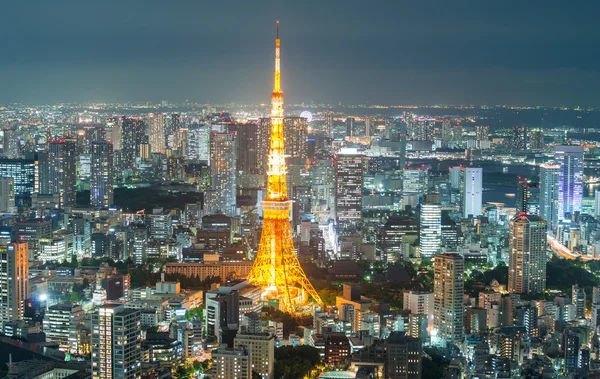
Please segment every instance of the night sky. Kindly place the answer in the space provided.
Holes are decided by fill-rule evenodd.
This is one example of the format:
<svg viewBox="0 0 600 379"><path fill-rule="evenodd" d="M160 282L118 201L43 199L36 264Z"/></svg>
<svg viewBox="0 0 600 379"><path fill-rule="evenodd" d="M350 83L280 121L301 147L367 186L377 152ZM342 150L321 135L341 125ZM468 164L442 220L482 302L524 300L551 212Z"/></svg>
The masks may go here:
<svg viewBox="0 0 600 379"><path fill-rule="evenodd" d="M495 1L307 0L285 1L170 0L22 1L3 1L0 10L0 102L52 103L62 101L152 101L237 102L254 103L269 102L272 80L275 20L281 21L283 86L287 102L419 104L459 104L600 105L600 28L598 21L600 1Z"/></svg>

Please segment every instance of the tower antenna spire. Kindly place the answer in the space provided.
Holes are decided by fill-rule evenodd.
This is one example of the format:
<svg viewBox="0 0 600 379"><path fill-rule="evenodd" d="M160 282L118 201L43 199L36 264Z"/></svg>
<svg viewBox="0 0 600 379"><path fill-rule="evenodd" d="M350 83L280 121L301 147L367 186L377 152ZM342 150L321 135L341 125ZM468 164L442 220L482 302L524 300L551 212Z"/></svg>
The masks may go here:
<svg viewBox="0 0 600 379"><path fill-rule="evenodd" d="M266 193L265 200L261 202L264 216L262 233L258 251L248 278L249 283L262 288L264 299L278 300L279 309L293 314L311 298L314 303L322 304L320 297L306 276L299 262L294 246L290 222L290 213L292 209L292 201L288 199L287 182L287 169L285 159L284 118L283 113L284 94L281 88L279 22L277 21L276 26L274 86L271 98L270 133Z"/></svg>

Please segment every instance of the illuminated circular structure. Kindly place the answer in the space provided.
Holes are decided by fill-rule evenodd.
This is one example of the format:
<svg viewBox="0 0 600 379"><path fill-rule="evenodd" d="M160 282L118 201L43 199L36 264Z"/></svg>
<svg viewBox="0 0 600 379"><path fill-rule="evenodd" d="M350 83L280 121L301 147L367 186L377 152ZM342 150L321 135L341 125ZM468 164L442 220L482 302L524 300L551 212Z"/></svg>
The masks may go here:
<svg viewBox="0 0 600 379"><path fill-rule="evenodd" d="M301 111L300 117L305 118L306 118L309 123L312 121L313 117L311 112L307 111L303 111L302 113Z"/></svg>

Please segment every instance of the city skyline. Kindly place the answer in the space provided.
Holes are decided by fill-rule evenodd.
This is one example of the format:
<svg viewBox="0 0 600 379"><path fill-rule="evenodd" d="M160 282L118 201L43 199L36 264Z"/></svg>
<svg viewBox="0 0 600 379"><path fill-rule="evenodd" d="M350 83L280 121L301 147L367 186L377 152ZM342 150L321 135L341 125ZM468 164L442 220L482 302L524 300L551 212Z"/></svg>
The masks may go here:
<svg viewBox="0 0 600 379"><path fill-rule="evenodd" d="M592 18L599 6L591 4L587 10L563 7L559 1L473 5L468 2L449 4L439 1L421 5L390 2L369 8L359 1L318 3L309 1L299 4L260 2L251 5L235 1L235 13L221 5L186 2L166 5L158 2L105 3L102 7L70 2L48 4L40 2L26 10L18 3L8 5L0 29L6 40L5 54L0 57L0 79L11 91L0 95L0 102L54 103L64 101L114 102L125 101L171 101L267 103L269 98L257 94L266 93L269 73L261 63L269 51L269 45L262 42L269 33L267 26L278 19L285 23L288 50L281 58L290 72L284 79L285 85L296 90L288 97L291 103L302 102L390 104L468 104L593 105L600 100L593 90L600 82L600 74L593 64L595 58L591 48L599 35ZM222 27L226 25L241 25L251 18L253 28Z"/></svg>

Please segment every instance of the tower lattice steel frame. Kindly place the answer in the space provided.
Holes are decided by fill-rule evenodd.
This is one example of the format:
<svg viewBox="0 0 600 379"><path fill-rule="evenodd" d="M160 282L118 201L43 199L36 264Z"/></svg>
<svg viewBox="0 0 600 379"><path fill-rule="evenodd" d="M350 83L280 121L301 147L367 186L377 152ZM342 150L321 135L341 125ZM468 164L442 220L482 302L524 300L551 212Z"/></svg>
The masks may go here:
<svg viewBox="0 0 600 379"><path fill-rule="evenodd" d="M249 283L261 287L263 291L263 297L267 299L279 299L279 310L293 313L297 311L299 307L307 303L309 295L317 304L322 304L321 299L306 276L298 260L294 247L289 216L292 209L292 202L287 197L287 184L286 180L287 170L285 160L284 141L283 102L284 95L281 89L280 56L279 22L277 22L276 52L275 59L274 86L272 94L270 149L268 159L267 186L266 199L261 203L264 214L263 227L259 248L252 268L248 276Z"/></svg>

